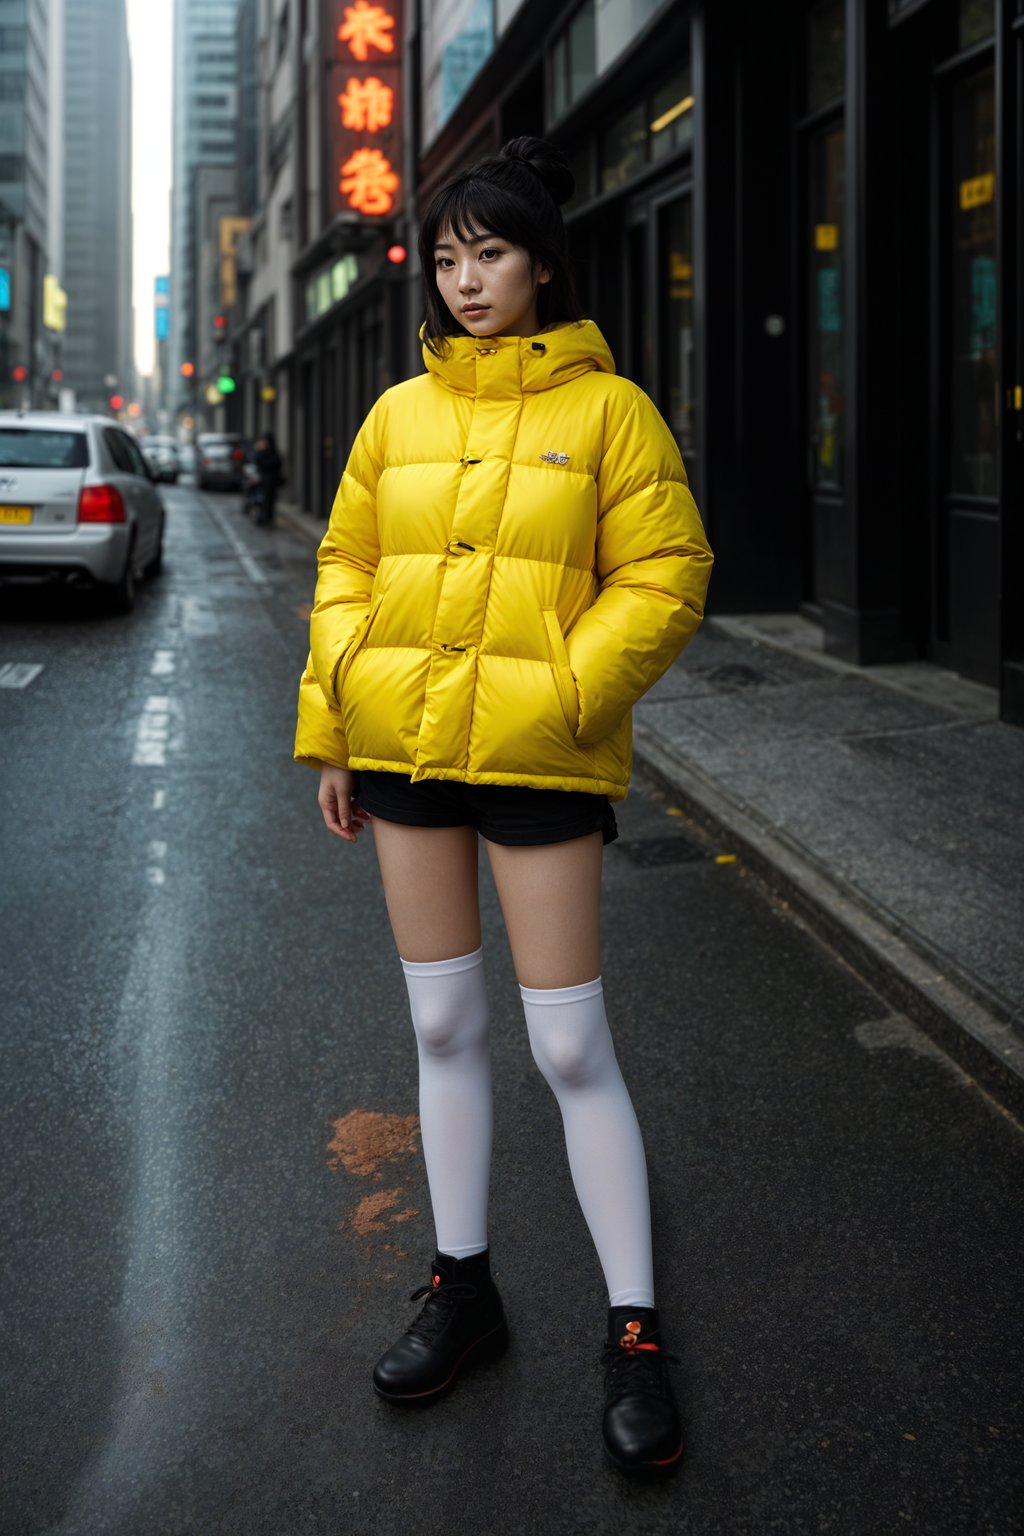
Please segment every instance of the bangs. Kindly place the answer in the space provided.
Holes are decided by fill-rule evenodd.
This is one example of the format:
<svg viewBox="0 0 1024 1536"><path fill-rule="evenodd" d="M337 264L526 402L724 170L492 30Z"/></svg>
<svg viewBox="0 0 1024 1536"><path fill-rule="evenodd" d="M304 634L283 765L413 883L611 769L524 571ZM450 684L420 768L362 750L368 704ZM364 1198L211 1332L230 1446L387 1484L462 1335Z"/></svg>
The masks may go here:
<svg viewBox="0 0 1024 1536"><path fill-rule="evenodd" d="M516 207L517 200L510 199L507 190L479 180L466 179L442 191L434 201L423 229L424 244L432 251L444 232L450 231L456 241L468 243L482 235L500 237L515 245L530 249L532 230L528 209Z"/></svg>

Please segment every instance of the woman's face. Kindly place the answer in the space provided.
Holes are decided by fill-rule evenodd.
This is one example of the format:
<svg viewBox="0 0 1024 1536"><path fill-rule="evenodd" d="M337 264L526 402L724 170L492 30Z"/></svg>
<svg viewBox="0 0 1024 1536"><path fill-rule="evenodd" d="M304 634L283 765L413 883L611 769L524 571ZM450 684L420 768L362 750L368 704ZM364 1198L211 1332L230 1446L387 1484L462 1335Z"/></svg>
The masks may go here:
<svg viewBox="0 0 1024 1536"><path fill-rule="evenodd" d="M437 288L455 319L473 336L532 336L538 331L537 294L540 284L550 281L550 270L532 262L529 252L503 238L484 232L471 235L467 241L458 240L450 228L441 228L434 249Z"/></svg>

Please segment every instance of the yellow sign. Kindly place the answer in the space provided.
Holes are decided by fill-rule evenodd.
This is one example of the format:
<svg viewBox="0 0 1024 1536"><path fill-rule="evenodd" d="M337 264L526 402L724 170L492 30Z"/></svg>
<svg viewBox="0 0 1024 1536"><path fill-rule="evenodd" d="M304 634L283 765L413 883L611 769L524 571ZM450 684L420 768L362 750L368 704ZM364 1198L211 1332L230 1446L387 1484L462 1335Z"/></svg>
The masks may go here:
<svg viewBox="0 0 1024 1536"><path fill-rule="evenodd" d="M53 274L45 274L43 282L43 326L54 331L62 332L66 329L67 295Z"/></svg>
<svg viewBox="0 0 1024 1536"><path fill-rule="evenodd" d="M208 405L216 405L220 403L221 399L221 394L215 385L208 385L205 391L205 398Z"/></svg>
<svg viewBox="0 0 1024 1536"><path fill-rule="evenodd" d="M260 393L261 400L268 403L275 401L277 397L277 392L275 387L271 385L266 385L261 388Z"/></svg>
<svg viewBox="0 0 1024 1536"><path fill-rule="evenodd" d="M835 224L817 224L815 228L815 249L821 251L833 251L838 249L839 241L839 227Z"/></svg>
<svg viewBox="0 0 1024 1536"><path fill-rule="evenodd" d="M966 211L994 201L995 193L995 174L986 174L961 181L959 189L961 210Z"/></svg>
<svg viewBox="0 0 1024 1536"><path fill-rule="evenodd" d="M220 278L220 308L225 309L229 308L235 303L237 296L237 247L239 239L249 229L250 219L238 216L224 216L219 222Z"/></svg>

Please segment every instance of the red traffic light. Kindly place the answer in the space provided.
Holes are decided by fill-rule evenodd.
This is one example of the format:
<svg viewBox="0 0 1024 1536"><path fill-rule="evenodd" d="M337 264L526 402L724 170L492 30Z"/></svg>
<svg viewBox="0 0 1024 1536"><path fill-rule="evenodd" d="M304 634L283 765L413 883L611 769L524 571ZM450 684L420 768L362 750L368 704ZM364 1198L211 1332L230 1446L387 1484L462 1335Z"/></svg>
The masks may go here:
<svg viewBox="0 0 1024 1536"><path fill-rule="evenodd" d="M180 366L180 375L186 378L191 378L195 372L195 364L189 361L185 361Z"/></svg>
<svg viewBox="0 0 1024 1536"><path fill-rule="evenodd" d="M12 371L12 377L15 382L23 382L27 379L28 371L24 365L16 365Z"/></svg>
<svg viewBox="0 0 1024 1536"><path fill-rule="evenodd" d="M119 394L113 394L109 400L109 404L112 410L118 411L124 407L124 397Z"/></svg>
<svg viewBox="0 0 1024 1536"><path fill-rule="evenodd" d="M213 319L213 325L215 330L221 331L227 328L227 317L222 314L216 314Z"/></svg>
<svg viewBox="0 0 1024 1536"><path fill-rule="evenodd" d="M394 244L387 251L387 260L393 264L401 264L406 260L407 252L405 247L399 244Z"/></svg>
<svg viewBox="0 0 1024 1536"><path fill-rule="evenodd" d="M56 368L51 372L51 380L56 383L62 382L64 378L63 370Z"/></svg>

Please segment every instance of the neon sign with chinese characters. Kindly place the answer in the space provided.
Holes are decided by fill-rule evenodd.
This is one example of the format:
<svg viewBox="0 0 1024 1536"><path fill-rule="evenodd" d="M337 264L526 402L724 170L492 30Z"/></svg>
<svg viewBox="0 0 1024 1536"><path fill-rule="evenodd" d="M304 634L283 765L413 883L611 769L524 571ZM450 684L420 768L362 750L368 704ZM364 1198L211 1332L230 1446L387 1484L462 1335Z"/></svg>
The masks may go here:
<svg viewBox="0 0 1024 1536"><path fill-rule="evenodd" d="M331 32L327 92L329 163L329 215L354 214L371 219L400 212L403 190L401 143L401 27L403 0L350 0L325 7Z"/></svg>

